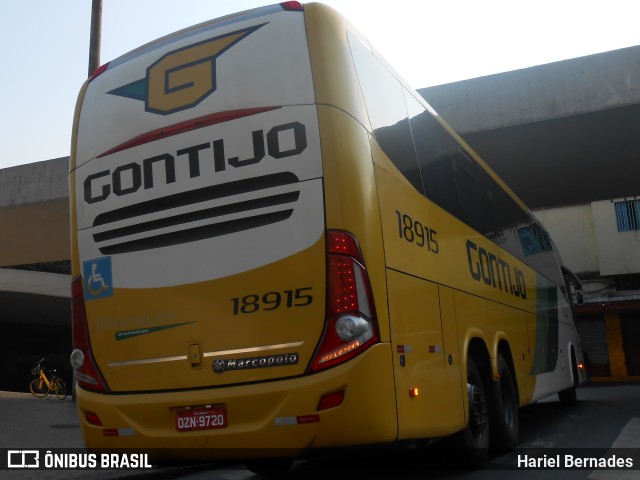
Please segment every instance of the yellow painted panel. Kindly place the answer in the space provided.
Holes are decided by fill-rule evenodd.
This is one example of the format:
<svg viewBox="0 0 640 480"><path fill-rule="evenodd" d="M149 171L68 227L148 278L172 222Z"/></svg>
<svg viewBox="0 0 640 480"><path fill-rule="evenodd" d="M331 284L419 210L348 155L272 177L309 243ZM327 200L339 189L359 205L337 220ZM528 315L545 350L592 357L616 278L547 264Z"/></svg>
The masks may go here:
<svg viewBox="0 0 640 480"><path fill-rule="evenodd" d="M491 357L497 359L498 345L501 340L508 343L512 356L513 364L516 374L516 380L520 395L520 405L528 404L535 388L535 377L530 374L532 366L533 356L530 346L527 322L527 313L493 302L487 302L487 324L484 328L489 330L491 337Z"/></svg>
<svg viewBox="0 0 640 480"><path fill-rule="evenodd" d="M464 417L458 365L449 367L446 354L447 348L443 342L439 304L438 285L388 269L390 317L392 337L393 362L396 382L399 434L400 439L443 436L461 429L464 423ZM419 395L412 397L409 390L418 388Z"/></svg>
<svg viewBox="0 0 640 480"><path fill-rule="evenodd" d="M379 344L347 363L318 374L293 379L223 388L117 395L101 395L81 389L77 392L81 423L85 444L89 448L163 448L166 458L185 458L192 454L202 459L223 458L246 455L250 448L260 449L251 453L269 456L295 454L297 450L307 448L387 442L395 440L397 432L393 378L388 344ZM229 425L224 429L189 432L177 432L175 425L175 411L184 407L206 405L225 405ZM342 405L322 411L316 410L322 395L340 390L346 391ZM89 425L82 414L85 410L96 413L102 421L103 427ZM104 436L102 428L117 428L129 432L124 436Z"/></svg>
<svg viewBox="0 0 640 480"><path fill-rule="evenodd" d="M90 322L90 332L94 353L110 388L115 391L139 391L201 387L257 381L299 375L304 372L321 336L325 317L324 236L314 246L273 264L221 279L160 289L115 289L112 297L87 301L86 307ZM294 354L297 360L266 368L235 369L221 374L214 372L212 365L217 358L232 359L259 358ZM194 369L190 357L192 344L198 344L203 355L202 368Z"/></svg>
<svg viewBox="0 0 640 480"><path fill-rule="evenodd" d="M521 261L461 222L407 185L406 181L389 162L376 143L372 142L373 157L376 164L376 178L380 200L381 220L384 238L387 266L419 277L523 310L531 312L536 312L536 273Z"/></svg>
<svg viewBox="0 0 640 480"><path fill-rule="evenodd" d="M447 363L446 368L447 382L450 386L452 395L452 404L451 408L458 409L462 409L466 412L464 405L464 398L466 391L464 387L466 384L466 373L463 369L464 364L463 359L464 352L461 351L456 316L454 290L450 288L440 285L438 288L439 292L441 322L444 347L444 358ZM462 428L463 424L457 423L456 428ZM464 418L461 416L459 421L464 422Z"/></svg>
<svg viewBox="0 0 640 480"><path fill-rule="evenodd" d="M348 113L361 124L367 125L368 119L347 38L347 30L357 34L355 28L333 9L320 3L305 4L305 18L310 59L313 73L314 88L317 105L332 105Z"/></svg>

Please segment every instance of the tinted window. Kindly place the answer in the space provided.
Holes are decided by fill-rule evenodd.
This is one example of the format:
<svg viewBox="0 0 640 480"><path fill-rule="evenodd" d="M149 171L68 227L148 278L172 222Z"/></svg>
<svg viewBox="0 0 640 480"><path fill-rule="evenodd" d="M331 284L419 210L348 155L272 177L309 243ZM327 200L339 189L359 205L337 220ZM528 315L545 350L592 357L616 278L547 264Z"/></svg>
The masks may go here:
<svg viewBox="0 0 640 480"><path fill-rule="evenodd" d="M458 152L458 145L430 113L415 99L405 90L405 98L418 161L426 196L443 208L457 217L461 216L461 210L453 168L452 157Z"/></svg>
<svg viewBox="0 0 640 480"><path fill-rule="evenodd" d="M543 231L530 216L465 149L420 102L409 93L385 66L366 46L349 33L349 41L358 77L375 139L389 158L418 191L447 211L515 256L526 261L536 270L546 276L560 282L557 262L549 241L545 241ZM542 238L537 244L532 238Z"/></svg>
<svg viewBox="0 0 640 480"><path fill-rule="evenodd" d="M420 193L424 193L403 97L402 87L399 82L361 41L349 34L349 40L358 76L374 136L382 149L400 171Z"/></svg>
<svg viewBox="0 0 640 480"><path fill-rule="evenodd" d="M494 232L495 224L491 210L492 196L492 191L488 182L490 179L484 170L474 161L465 154L461 149L452 158L454 166L454 172L462 209L462 216L465 222L484 235Z"/></svg>

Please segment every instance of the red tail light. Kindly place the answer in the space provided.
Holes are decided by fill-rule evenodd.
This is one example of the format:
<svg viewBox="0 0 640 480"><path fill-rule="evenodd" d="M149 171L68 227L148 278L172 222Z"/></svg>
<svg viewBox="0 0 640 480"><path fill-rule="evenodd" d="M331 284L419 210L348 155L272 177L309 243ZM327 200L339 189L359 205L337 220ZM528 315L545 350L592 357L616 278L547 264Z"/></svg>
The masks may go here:
<svg viewBox="0 0 640 480"><path fill-rule="evenodd" d="M296 1L287 1L285 2L281 2L280 4L283 9L289 11L303 11L303 6L300 2Z"/></svg>
<svg viewBox="0 0 640 480"><path fill-rule="evenodd" d="M94 80L97 77L103 73L108 69L109 65L109 63L105 63L95 70L93 74L90 77L90 81Z"/></svg>
<svg viewBox="0 0 640 480"><path fill-rule="evenodd" d="M70 360L75 372L76 378L79 385L87 389L105 392L110 391L98 368L92 353L85 307L82 280L81 276L75 276L72 281L72 339L73 349Z"/></svg>
<svg viewBox="0 0 640 480"><path fill-rule="evenodd" d="M319 371L344 362L356 356L380 340L371 287L362 256L357 241L351 234L341 231L327 231L327 315L324 333L311 365L311 371Z"/></svg>

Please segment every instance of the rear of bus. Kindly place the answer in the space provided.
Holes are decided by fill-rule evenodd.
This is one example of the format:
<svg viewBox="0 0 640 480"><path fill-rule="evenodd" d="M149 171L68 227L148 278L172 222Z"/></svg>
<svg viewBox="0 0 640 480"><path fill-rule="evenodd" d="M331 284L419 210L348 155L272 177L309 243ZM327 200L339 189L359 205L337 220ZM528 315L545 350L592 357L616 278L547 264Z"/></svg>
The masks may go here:
<svg viewBox="0 0 640 480"><path fill-rule="evenodd" d="M304 448L393 441L398 433L388 327L381 232L367 132L349 114L326 103L326 81L346 74L338 66L335 72L313 72L314 58L324 54L307 43L308 30L331 37L341 24L324 20L325 7L288 2L214 20L160 39L131 52L100 68L82 87L76 110L70 172L71 193L73 293L73 363L78 381L77 400L85 442L88 448L167 448L166 456L182 456L179 449L197 449L204 456L288 455ZM337 64L350 62L344 31L339 39Z"/></svg>

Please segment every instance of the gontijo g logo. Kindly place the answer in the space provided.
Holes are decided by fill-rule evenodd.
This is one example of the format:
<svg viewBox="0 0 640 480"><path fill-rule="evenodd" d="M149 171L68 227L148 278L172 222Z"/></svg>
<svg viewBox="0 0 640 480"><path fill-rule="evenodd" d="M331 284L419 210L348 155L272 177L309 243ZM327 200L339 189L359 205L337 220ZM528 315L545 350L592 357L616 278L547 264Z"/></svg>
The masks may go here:
<svg viewBox="0 0 640 480"><path fill-rule="evenodd" d="M196 106L200 102L216 90L216 59L234 45L264 25L263 24L233 32L169 52L147 68L146 77L108 92L109 94L145 101L145 111L158 114L166 115Z"/></svg>

